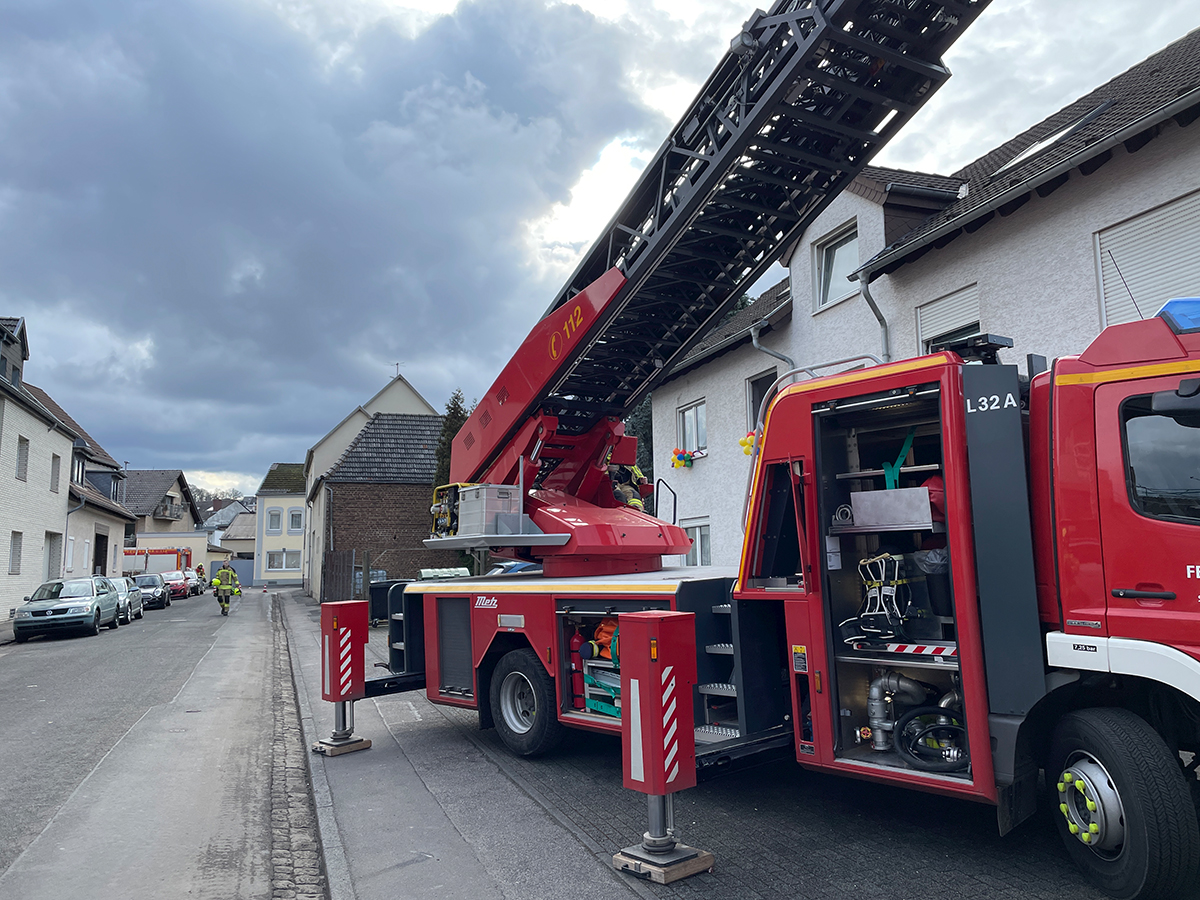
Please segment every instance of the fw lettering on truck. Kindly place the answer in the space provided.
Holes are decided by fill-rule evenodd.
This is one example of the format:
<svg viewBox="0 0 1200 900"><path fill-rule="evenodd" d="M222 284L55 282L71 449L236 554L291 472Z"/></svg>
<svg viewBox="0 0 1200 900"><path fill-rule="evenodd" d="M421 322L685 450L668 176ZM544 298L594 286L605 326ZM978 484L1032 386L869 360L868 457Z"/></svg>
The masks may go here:
<svg viewBox="0 0 1200 900"><path fill-rule="evenodd" d="M984 334L899 363L865 358L801 367L778 378L759 411L738 570L662 569L661 556L688 552L684 530L625 504L608 470L634 464L637 446L621 422L949 76L940 58L986 2L782 1L752 16L610 223L453 440L450 484L434 491L432 547L474 549L541 564L544 575L409 584L391 611L391 675L365 683L367 696L422 688L432 702L470 708L517 754L545 753L568 727L616 734L628 723L630 668L652 681L647 640L621 641L621 619L646 610L680 613L693 633L671 645L695 647L695 680L671 712L683 755L699 768L786 745L804 767L994 805L1004 833L1034 814L1040 769L1068 852L1091 881L1113 897L1182 896L1200 880L1196 763L1200 742L1200 300L1171 301L1151 319L1106 328L1084 352L1025 379L998 359L1009 340ZM662 804L650 808L661 833Z"/></svg>

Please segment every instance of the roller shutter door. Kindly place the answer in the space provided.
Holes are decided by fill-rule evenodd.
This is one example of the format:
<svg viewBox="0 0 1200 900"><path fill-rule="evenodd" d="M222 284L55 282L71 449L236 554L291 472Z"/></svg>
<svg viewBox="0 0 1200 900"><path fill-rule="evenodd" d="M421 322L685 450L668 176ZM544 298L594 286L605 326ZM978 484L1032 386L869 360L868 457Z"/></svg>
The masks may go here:
<svg viewBox="0 0 1200 900"><path fill-rule="evenodd" d="M1154 315L1164 302L1174 297L1200 295L1200 192L1195 192L1098 233L1096 242L1104 324L1116 324Z"/></svg>

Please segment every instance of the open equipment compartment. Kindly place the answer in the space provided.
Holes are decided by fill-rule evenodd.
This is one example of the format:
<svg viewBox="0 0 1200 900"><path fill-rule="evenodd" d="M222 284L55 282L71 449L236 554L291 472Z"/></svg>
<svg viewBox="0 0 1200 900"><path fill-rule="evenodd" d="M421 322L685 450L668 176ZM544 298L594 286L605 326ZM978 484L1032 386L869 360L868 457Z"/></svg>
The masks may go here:
<svg viewBox="0 0 1200 900"><path fill-rule="evenodd" d="M829 401L812 409L819 486L820 557L827 644L832 663L833 747L835 759L971 779L946 526L941 384L932 382L875 394Z"/></svg>

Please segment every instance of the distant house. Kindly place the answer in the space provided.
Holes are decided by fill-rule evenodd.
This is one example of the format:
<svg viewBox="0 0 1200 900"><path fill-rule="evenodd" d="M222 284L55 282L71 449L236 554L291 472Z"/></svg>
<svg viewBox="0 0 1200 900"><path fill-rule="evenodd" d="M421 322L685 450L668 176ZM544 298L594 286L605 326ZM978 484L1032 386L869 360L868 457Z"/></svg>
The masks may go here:
<svg viewBox="0 0 1200 900"><path fill-rule="evenodd" d="M138 518L126 535L126 549L131 551L160 549L189 550L192 567L201 562L211 572L214 562L219 563L225 554L220 546L209 544L209 532L204 530L200 513L184 474L180 469L168 470L127 470L124 504ZM130 552L127 568L137 571L145 568L147 557Z"/></svg>
<svg viewBox="0 0 1200 900"><path fill-rule="evenodd" d="M397 376L366 402L356 408L307 451L304 464L305 488L307 503L307 550L304 580L307 592L314 597L321 597L322 567L326 550L334 549L353 549L330 544L329 492L324 478L375 414L383 413L438 417L437 411L401 376ZM427 496L421 502L427 512L429 503Z"/></svg>
<svg viewBox="0 0 1200 900"><path fill-rule="evenodd" d="M252 512L242 512L237 515L225 529L220 539L220 546L224 549L231 552L235 558L243 560L253 560L255 555L255 549L257 530L256 514Z"/></svg>
<svg viewBox="0 0 1200 900"><path fill-rule="evenodd" d="M203 527L209 534L212 543L222 544L222 538L225 530L239 514L251 511L239 500L224 500L218 499L209 505L216 507L204 518Z"/></svg>
<svg viewBox="0 0 1200 900"><path fill-rule="evenodd" d="M435 453L441 430L442 416L379 413L373 416L340 458L317 483L317 489L326 491L328 516L325 527L327 547L357 552L357 564L388 578L414 578L421 568L456 566L461 563L457 551L427 550L421 542L430 535L429 511L436 465Z"/></svg>
<svg viewBox="0 0 1200 900"><path fill-rule="evenodd" d="M253 585L302 585L305 556L305 490L304 467L303 463L273 463L256 493L257 502Z"/></svg>

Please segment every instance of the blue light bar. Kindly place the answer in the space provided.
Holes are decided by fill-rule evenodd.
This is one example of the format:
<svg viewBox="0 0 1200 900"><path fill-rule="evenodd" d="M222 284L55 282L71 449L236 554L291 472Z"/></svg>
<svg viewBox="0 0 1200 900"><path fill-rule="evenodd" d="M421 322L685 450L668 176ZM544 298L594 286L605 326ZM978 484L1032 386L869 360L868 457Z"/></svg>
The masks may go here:
<svg viewBox="0 0 1200 900"><path fill-rule="evenodd" d="M1189 334L1200 333L1200 298L1176 298L1168 301L1158 312L1156 316L1163 318L1175 334Z"/></svg>

